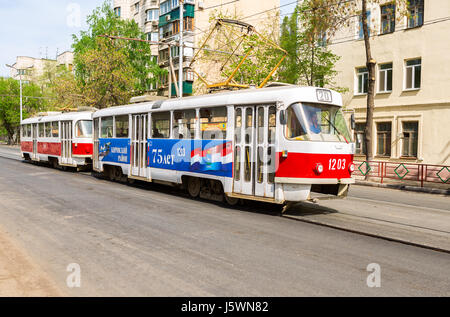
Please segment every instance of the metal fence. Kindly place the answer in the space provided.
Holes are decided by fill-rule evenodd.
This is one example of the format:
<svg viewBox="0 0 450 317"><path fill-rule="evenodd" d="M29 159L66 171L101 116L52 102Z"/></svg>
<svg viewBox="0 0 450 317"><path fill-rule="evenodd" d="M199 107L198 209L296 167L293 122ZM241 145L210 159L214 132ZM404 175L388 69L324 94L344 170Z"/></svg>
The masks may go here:
<svg viewBox="0 0 450 317"><path fill-rule="evenodd" d="M417 164L404 162L404 163L393 162L371 161L368 163L365 161L355 161L355 176L364 176L368 173L371 178L378 178L381 183L386 179L393 179L399 181L412 181L419 182L421 187L426 183L450 184L450 166L441 165Z"/></svg>

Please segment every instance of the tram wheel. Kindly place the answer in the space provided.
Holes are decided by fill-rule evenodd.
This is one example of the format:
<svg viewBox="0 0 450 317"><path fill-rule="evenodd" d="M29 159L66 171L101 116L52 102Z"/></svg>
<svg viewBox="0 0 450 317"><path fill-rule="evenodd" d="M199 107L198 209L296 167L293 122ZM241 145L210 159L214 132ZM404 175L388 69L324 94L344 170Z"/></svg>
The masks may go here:
<svg viewBox="0 0 450 317"><path fill-rule="evenodd" d="M240 199L239 198L231 197L227 196L229 195L224 194L224 197L227 204L231 206L236 206L240 201Z"/></svg>
<svg viewBox="0 0 450 317"><path fill-rule="evenodd" d="M189 194L192 198L195 198L199 196L201 188L201 181L199 178L193 177L189 177L187 181L187 190Z"/></svg>

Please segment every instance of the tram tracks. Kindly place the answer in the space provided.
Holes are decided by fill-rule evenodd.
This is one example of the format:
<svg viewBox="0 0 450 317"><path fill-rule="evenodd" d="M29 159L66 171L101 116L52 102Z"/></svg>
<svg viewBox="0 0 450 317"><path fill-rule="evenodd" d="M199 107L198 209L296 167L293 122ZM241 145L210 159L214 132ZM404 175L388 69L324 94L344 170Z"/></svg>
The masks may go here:
<svg viewBox="0 0 450 317"><path fill-rule="evenodd" d="M392 226L402 227L405 229L414 230L433 231L439 234L450 235L450 232L426 227L400 223L383 219L364 216L360 216L336 210L331 213L327 211L329 208L314 204L315 214L313 217L307 213L303 214L304 209L302 204L296 204L297 213L292 213L288 212L280 216L285 219L297 221L338 230L376 238L441 252L450 253L450 247L442 247L442 243L435 245L410 239L393 234L387 234L373 228L383 226L387 227ZM237 209L253 212L265 213L271 215L277 215L281 212L268 203L261 206L262 203L249 202ZM151 189L163 192L189 197L180 190L175 188L169 188L165 186L157 184L152 184ZM19 154L15 154L10 151L5 151L0 148L0 157L11 160L27 162L21 158ZM126 184L129 186L145 190L149 189L148 183L136 181L132 184ZM81 171L76 174L86 177L90 177L94 176L91 172ZM371 201L370 199L351 197L349 199L360 201ZM398 206L409 207L411 205L395 203ZM108 179L96 174L96 178ZM357 224L352 228L352 222ZM386 205L391 205L387 201ZM364 229L371 228L367 230Z"/></svg>

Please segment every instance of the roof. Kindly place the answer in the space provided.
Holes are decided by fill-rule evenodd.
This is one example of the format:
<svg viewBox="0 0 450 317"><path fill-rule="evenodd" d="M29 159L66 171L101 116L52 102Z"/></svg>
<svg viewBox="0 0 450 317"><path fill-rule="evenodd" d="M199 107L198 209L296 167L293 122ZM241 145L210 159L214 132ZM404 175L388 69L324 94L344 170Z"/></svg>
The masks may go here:
<svg viewBox="0 0 450 317"><path fill-rule="evenodd" d="M39 116L26 119L22 121L22 124L38 123L43 122L66 121L78 120L85 119L83 120L88 120L92 119L92 111L84 111L82 112L70 112L52 115L43 116Z"/></svg>

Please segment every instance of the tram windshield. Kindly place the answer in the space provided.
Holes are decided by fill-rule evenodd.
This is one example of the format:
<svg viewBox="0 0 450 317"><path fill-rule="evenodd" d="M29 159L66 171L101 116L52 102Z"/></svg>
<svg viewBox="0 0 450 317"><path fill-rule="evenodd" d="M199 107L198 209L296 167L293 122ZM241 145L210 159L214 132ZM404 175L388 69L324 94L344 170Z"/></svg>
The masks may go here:
<svg viewBox="0 0 450 317"><path fill-rule="evenodd" d="M351 142L350 135L340 107L329 105L302 103L295 103L288 108L287 113L287 117L286 138L293 140L319 141L340 142Z"/></svg>
<svg viewBox="0 0 450 317"><path fill-rule="evenodd" d="M92 136L92 121L88 120L80 120L82 121L78 121L76 125L76 137L79 138L91 138Z"/></svg>

